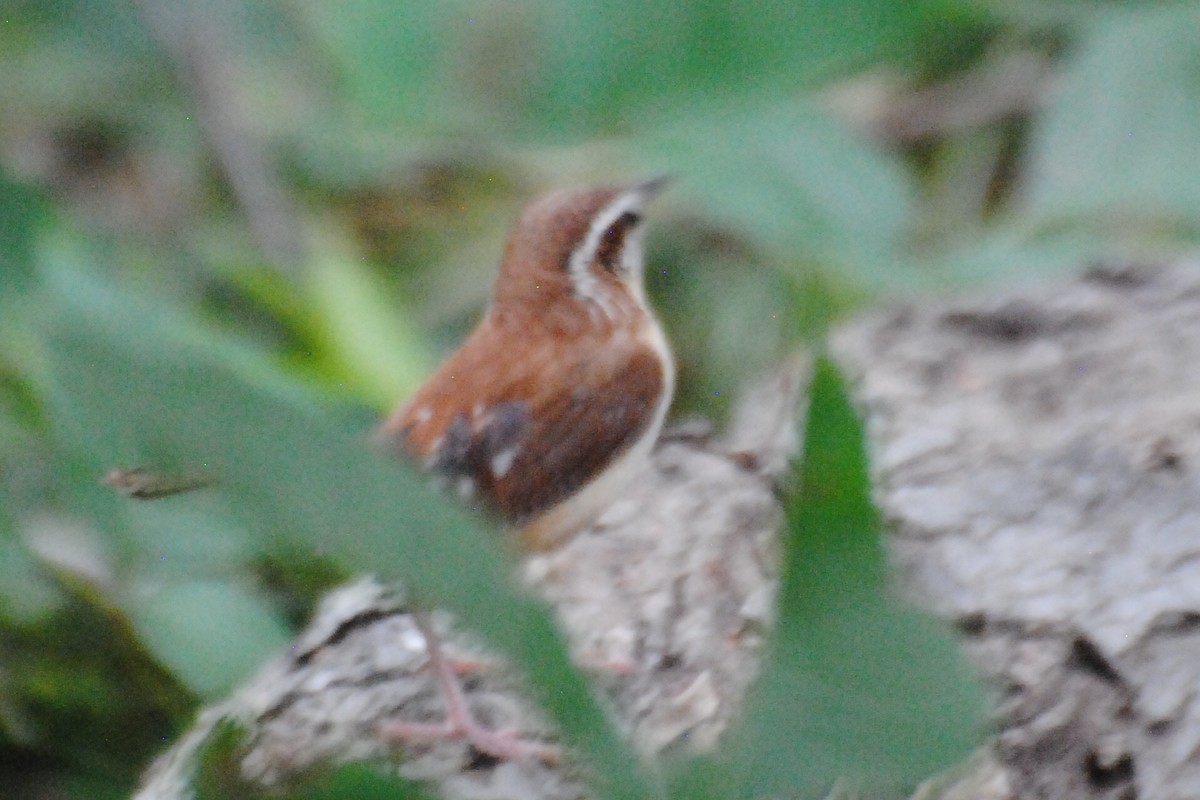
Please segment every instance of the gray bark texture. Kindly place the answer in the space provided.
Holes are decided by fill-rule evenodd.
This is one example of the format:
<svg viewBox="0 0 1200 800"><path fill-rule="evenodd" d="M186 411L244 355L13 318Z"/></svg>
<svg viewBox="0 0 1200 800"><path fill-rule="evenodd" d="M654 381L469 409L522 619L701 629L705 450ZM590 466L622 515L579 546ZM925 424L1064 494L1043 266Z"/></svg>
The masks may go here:
<svg viewBox="0 0 1200 800"><path fill-rule="evenodd" d="M643 475L592 526L555 551L523 559L520 579L552 605L570 642L574 661L590 674L618 724L645 757L709 750L736 714L757 670L759 652L773 615L782 511L774 488L797 449L796 412L808 376L807 362L795 360L747 393L723 437L702 421L677 426L662 437ZM555 765L532 759L496 762L457 739L399 742L380 736L379 727L392 720L433 723L444 719L444 699L430 675L425 641L406 608L402 592L367 578L330 594L296 642L228 700L202 711L194 727L148 770L136 800L190 799L198 754L222 721L231 720L248 733L239 761L245 780L276 788L315 765L361 760L396 764L404 776L429 782L440 795L457 800L568 800L590 796L579 765L569 752ZM475 715L492 728L517 730L524 738L553 741L553 732L524 698L520 681L492 654L455 627L448 614L433 619L448 656L467 667L463 687Z"/></svg>
<svg viewBox="0 0 1200 800"><path fill-rule="evenodd" d="M897 585L919 603L960 624L972 652L996 689L998 727L992 763L1005 777L987 797L1052 798L1200 798L1200 473L1200 263L1167 268L1097 267L1073 283L984 299L907 306L880 313L838 331L833 349L854 386L855 398L868 423L877 500L889 524Z"/></svg>
<svg viewBox="0 0 1200 800"><path fill-rule="evenodd" d="M959 626L967 649L995 689L995 736L967 765L920 788L922 800L1200 798L1200 389L1200 263L1169 268L1100 267L1069 283L975 300L926 301L872 314L835 332L831 345L866 423L878 502L888 522L896 591ZM724 437L687 425L662 440L644 477L594 525L557 552L525 559L521 577L555 607L579 664L591 673L622 727L646 756L710 749L737 714L772 618L781 510L773 491L796 447L795 412L807 370L795 362L749 394ZM330 595L296 644L226 702L202 712L195 727L150 769L137 800L188 798L196 753L221 719L235 719L250 732L240 765L248 781L277 786L315 763L364 759L392 763L451 798L545 800L587 797L586 785L569 756L560 764L488 761L455 740L400 745L380 739L376 728L390 719L438 720L443 701L428 675L426 650L399 593L367 579ZM551 741L554 734L523 699L519 681L445 617L434 617L453 658L478 664L465 681L472 707L485 722Z"/></svg>

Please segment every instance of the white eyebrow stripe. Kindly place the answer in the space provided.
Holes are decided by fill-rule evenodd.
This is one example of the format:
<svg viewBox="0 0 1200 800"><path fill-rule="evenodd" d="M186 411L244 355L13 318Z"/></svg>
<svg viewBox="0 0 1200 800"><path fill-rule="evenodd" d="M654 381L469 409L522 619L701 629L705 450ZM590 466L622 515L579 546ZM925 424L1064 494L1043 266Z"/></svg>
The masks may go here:
<svg viewBox="0 0 1200 800"><path fill-rule="evenodd" d="M640 186L621 194L596 214L582 243L572 252L567 268L579 297L593 302L607 318L614 319L615 310L600 289L599 282L589 269L596 256L602 236L625 214L630 212L641 213L645 202L645 189ZM629 260L623 258L622 263L627 269L630 265Z"/></svg>

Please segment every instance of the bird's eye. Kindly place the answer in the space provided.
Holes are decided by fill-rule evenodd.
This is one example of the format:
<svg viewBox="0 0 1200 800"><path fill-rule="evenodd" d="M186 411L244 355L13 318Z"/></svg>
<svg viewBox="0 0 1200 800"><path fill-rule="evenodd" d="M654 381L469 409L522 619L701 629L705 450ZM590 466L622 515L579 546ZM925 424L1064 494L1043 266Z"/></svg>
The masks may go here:
<svg viewBox="0 0 1200 800"><path fill-rule="evenodd" d="M615 272L621 265L621 258L626 235L633 228L641 222L641 216L635 212L627 211L617 218L603 234L597 247L596 256L597 261L603 268Z"/></svg>

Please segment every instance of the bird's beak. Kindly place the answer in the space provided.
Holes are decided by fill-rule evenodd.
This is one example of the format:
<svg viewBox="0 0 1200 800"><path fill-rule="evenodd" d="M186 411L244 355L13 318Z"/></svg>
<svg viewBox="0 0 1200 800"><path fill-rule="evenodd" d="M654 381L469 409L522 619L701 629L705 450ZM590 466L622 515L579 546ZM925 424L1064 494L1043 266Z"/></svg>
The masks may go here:
<svg viewBox="0 0 1200 800"><path fill-rule="evenodd" d="M632 187L646 201L653 199L675 182L674 177L668 174L663 174L645 181Z"/></svg>

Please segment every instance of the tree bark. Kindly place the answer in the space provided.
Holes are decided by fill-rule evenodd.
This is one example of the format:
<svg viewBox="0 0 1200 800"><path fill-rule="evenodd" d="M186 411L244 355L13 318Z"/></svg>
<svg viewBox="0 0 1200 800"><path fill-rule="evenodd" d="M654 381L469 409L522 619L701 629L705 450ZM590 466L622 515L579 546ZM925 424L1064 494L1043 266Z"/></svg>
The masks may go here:
<svg viewBox="0 0 1200 800"><path fill-rule="evenodd" d="M837 332L833 350L850 377L868 426L878 503L888 520L897 585L909 596L960 626L997 692L998 733L994 752L1012 795L1021 798L1192 798L1200 796L1200 708L1200 481L1200 275L1194 263L1169 268L1097 267L1072 283L984 299L911 305L876 314Z"/></svg>

